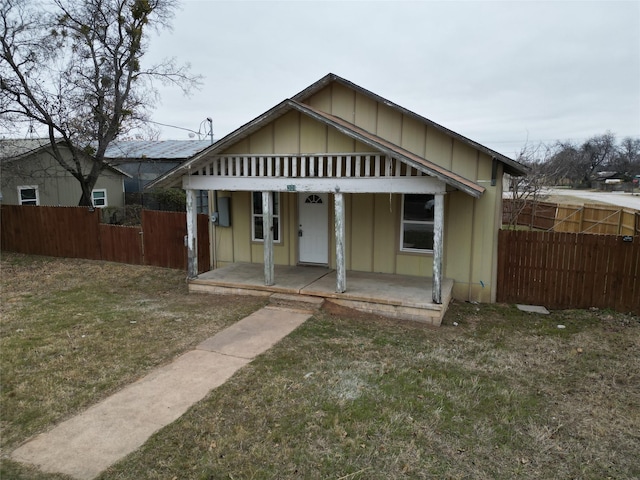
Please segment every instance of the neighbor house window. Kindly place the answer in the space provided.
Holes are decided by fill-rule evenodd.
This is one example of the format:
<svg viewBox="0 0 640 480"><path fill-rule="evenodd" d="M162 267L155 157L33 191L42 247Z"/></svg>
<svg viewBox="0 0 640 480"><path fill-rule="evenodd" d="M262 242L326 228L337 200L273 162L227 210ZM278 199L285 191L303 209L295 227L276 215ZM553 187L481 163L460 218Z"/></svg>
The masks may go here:
<svg viewBox="0 0 640 480"><path fill-rule="evenodd" d="M97 189L92 191L92 201L94 206L100 208L108 206L107 201L107 193L105 189Z"/></svg>
<svg viewBox="0 0 640 480"><path fill-rule="evenodd" d="M18 196L20 205L39 205L39 197L38 186L18 186Z"/></svg>
<svg viewBox="0 0 640 480"><path fill-rule="evenodd" d="M401 231L401 251L407 251L424 252L433 251L434 227L434 195L420 194L405 194L403 197Z"/></svg>
<svg viewBox="0 0 640 480"><path fill-rule="evenodd" d="M252 239L255 241L264 241L263 220L263 213L262 192L252 192ZM272 192L273 212L273 236L274 242L280 242L280 225L279 198L279 194L275 192Z"/></svg>
<svg viewBox="0 0 640 480"><path fill-rule="evenodd" d="M208 191L206 190L198 190L196 193L196 210L198 214L209 214Z"/></svg>

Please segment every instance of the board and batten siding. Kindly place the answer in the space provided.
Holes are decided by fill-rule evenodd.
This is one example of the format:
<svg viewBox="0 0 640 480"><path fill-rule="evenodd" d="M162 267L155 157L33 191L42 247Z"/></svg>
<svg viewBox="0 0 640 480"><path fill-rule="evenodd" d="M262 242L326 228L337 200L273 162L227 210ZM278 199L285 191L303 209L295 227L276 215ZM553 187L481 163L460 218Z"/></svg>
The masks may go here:
<svg viewBox="0 0 640 480"><path fill-rule="evenodd" d="M501 222L502 164L499 165L496 186L491 185L492 163L490 156L409 115L338 83L332 83L304 101L311 106L346 120L485 187L485 192L478 200L460 191L449 191L444 198L445 219L443 275L455 280L453 295L457 299L487 302L495 300L496 283L497 233ZM432 254L400 252L401 195L370 194L344 194L346 240L345 255L347 269L357 271L431 276L433 267ZM369 152L371 148L296 111L290 111L227 149L221 154L295 154ZM235 262L263 263L263 248L261 243L251 241L251 198L249 192L219 192L232 198L232 228L216 228L216 245L218 265ZM274 260L276 264L293 265L297 264L297 193L280 193L281 242L274 245ZM333 199L330 195L328 227L329 231L329 266L335 267L335 239L333 233Z"/></svg>

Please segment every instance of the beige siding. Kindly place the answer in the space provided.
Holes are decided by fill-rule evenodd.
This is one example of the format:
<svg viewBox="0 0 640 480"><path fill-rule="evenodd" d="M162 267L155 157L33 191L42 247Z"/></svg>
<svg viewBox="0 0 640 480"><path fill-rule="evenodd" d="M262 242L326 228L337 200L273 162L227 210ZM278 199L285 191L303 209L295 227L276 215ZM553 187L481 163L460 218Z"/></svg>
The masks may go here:
<svg viewBox="0 0 640 480"><path fill-rule="evenodd" d="M274 125L270 124L251 135L250 140L250 153L260 154L261 153L265 154L274 153Z"/></svg>
<svg viewBox="0 0 640 480"><path fill-rule="evenodd" d="M311 97L307 102L311 106L325 112L331 112L331 88L325 88Z"/></svg>
<svg viewBox="0 0 640 480"><path fill-rule="evenodd" d="M452 138L432 127L427 128L426 137L425 158L430 161L438 164L446 168L451 170L452 162L452 158L453 142Z"/></svg>
<svg viewBox="0 0 640 480"><path fill-rule="evenodd" d="M473 243L473 225L474 199L458 191L450 193L445 196L446 205L445 214L445 228L444 237L445 241L444 264L444 276L455 279L454 289L457 298L466 298L468 292L470 277L469 267Z"/></svg>
<svg viewBox="0 0 640 480"><path fill-rule="evenodd" d="M484 186L487 190L479 200L459 191L451 191L445 196L444 275L455 280L454 297L463 300L491 301L495 294L497 233L500 222L501 194L501 168L498 173L497 186L490 186L492 158L438 130L342 85L335 83L311 96L306 102L314 107L338 116ZM346 219L346 261L348 270L427 276L432 274L433 255L401 252L399 247L401 204L402 195L371 194L345 195ZM290 112L228 150L229 153L282 153L369 152L370 148L304 115ZM233 193L233 229L219 229L219 262L247 261L263 263L263 249L261 243L251 242L251 206L249 193ZM296 265L298 259L297 220L297 194L281 194L281 243L273 247L276 264ZM333 197L329 211L330 266L335 267L335 241L333 233Z"/></svg>
<svg viewBox="0 0 640 480"><path fill-rule="evenodd" d="M300 144L301 153L317 153L326 151L327 147L327 128L320 124L305 116L301 117L300 133L301 135Z"/></svg>
<svg viewBox="0 0 640 480"><path fill-rule="evenodd" d="M276 153L298 153L300 150L300 115L296 112L290 112L275 121L274 145Z"/></svg>
<svg viewBox="0 0 640 480"><path fill-rule="evenodd" d="M478 179L478 151L456 140L453 144L453 150L451 170L470 180L475 181Z"/></svg>
<svg viewBox="0 0 640 480"><path fill-rule="evenodd" d="M348 244L351 258L351 269L358 271L370 272L373 271L374 206L374 194L363 194L361 195L352 195L350 216L353 220L350 223L352 234L348 237L350 240Z"/></svg>
<svg viewBox="0 0 640 480"><path fill-rule="evenodd" d="M383 104L378 104L378 109L377 130L375 133L379 136L397 145L401 145L402 120L403 114Z"/></svg>
<svg viewBox="0 0 640 480"><path fill-rule="evenodd" d="M370 132L376 132L377 128L377 102L371 98L367 97L360 93L357 93L355 100L356 107L355 112L355 124L360 127Z"/></svg>
<svg viewBox="0 0 640 480"><path fill-rule="evenodd" d="M352 139L334 129L329 129L327 133L328 133L328 143L327 152L338 153L350 152L355 151L355 141Z"/></svg>
<svg viewBox="0 0 640 480"><path fill-rule="evenodd" d="M233 215L232 219L233 231L233 236L229 239L233 249L233 261L238 262L252 262L251 253L251 220L252 205L250 192L233 192L231 200Z"/></svg>
<svg viewBox="0 0 640 480"><path fill-rule="evenodd" d="M231 227L215 227L215 235L214 256L218 265L236 262L247 262L251 260L248 251L248 247L250 240L250 230L247 235L246 229L247 221L245 221L249 207L247 200L248 196L245 192L218 192L218 197L231 197ZM243 242L233 242L237 238L242 238Z"/></svg>
<svg viewBox="0 0 640 480"><path fill-rule="evenodd" d="M422 156L424 155L426 139L425 130L426 132L426 126L411 117L404 115L402 122L402 141L401 146L406 149L418 155Z"/></svg>
<svg viewBox="0 0 640 480"><path fill-rule="evenodd" d="M394 195L374 194L374 234L373 236L374 248L373 271L383 273L395 273L395 260L397 249L398 229L393 225L398 223L399 215L398 216L399 205L398 196Z"/></svg>
<svg viewBox="0 0 640 480"><path fill-rule="evenodd" d="M246 153L250 151L249 146L249 139L247 138L240 141L224 151L223 153L226 154L235 154Z"/></svg>

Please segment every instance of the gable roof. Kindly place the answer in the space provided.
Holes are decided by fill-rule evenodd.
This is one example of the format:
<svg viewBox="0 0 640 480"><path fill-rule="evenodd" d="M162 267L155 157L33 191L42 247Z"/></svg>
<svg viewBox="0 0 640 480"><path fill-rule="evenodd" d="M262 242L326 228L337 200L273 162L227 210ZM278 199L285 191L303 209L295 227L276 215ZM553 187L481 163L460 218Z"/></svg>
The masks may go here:
<svg viewBox="0 0 640 480"><path fill-rule="evenodd" d="M29 155L47 147L50 143L49 138L32 138L28 139L0 139L0 160L14 160ZM61 143L60 139L57 143Z"/></svg>
<svg viewBox="0 0 640 480"><path fill-rule="evenodd" d="M206 149L201 151L188 160L149 183L145 188L164 187L180 185L180 178L191 169L196 170L205 164L210 156L220 153L289 112L295 110L325 125L336 129L347 136L387 154L395 157L428 175L438 178L446 183L475 197L479 197L484 192L485 188L453 172L386 140L343 119L312 107L302 102L332 82L337 81L395 109L445 133L505 164L505 172L515 175L522 175L527 171L523 165L501 154L468 139L435 123L333 74L329 74L293 97L282 102L224 137Z"/></svg>
<svg viewBox="0 0 640 480"><path fill-rule="evenodd" d="M527 168L518 162L504 155L447 128L412 111L398 105L352 82L330 72L324 77L295 95L292 99L302 103L313 95L334 82L341 84L364 95L393 109L420 122L436 129L468 145L473 148L482 152L504 163L505 167L505 172L515 176L523 175L527 173Z"/></svg>
<svg viewBox="0 0 640 480"><path fill-rule="evenodd" d="M33 138L29 139L0 139L0 162L12 162L30 156L46 149L51 145L49 138ZM107 163L105 168L132 179L131 175L116 167ZM56 144L64 146L63 139L57 139Z"/></svg>

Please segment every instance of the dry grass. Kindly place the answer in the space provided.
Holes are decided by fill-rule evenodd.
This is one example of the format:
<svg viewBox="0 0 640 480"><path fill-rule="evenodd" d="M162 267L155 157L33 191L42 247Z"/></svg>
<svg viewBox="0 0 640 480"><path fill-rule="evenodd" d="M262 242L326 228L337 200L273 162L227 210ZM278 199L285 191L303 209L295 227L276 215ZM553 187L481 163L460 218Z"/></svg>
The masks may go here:
<svg viewBox="0 0 640 480"><path fill-rule="evenodd" d="M2 449L6 452L36 433L95 402L140 377L153 368L166 362L259 307L261 302L243 298L188 295L183 271L72 259L59 259L3 253L1 264L0 338L2 382Z"/></svg>
<svg viewBox="0 0 640 480"><path fill-rule="evenodd" d="M256 359L175 422L158 432L143 447L106 471L100 479L395 479L505 479L520 478L625 479L640 478L640 433L640 318L604 311L566 311L544 316L523 313L510 306L453 304L439 329L340 310L323 310L265 354ZM191 304L182 321L201 310L201 302L220 302L216 297L176 295L162 310L170 309L169 303ZM39 473L5 461L4 478L64 478ZM18 431L19 412L35 400L26 398L6 420L9 431ZM166 295L183 288L179 280L169 277L161 290ZM61 404L84 394L80 385L73 394L61 397ZM122 301L121 318L136 301ZM136 298L154 299L146 291ZM34 367L33 380L43 375ZM27 303L33 308L47 299ZM128 289L138 292L135 280ZM53 388L51 395L64 394ZM13 444L21 438L15 432Z"/></svg>
<svg viewBox="0 0 640 480"><path fill-rule="evenodd" d="M540 201L559 204L562 205L577 205L581 206L586 204L595 205L611 206L611 203L602 202L597 200L587 199L580 197L571 195L569 194L553 194L541 195L539 199Z"/></svg>

